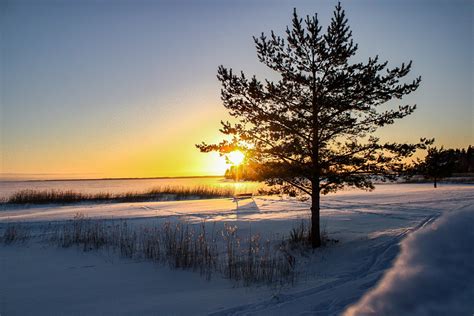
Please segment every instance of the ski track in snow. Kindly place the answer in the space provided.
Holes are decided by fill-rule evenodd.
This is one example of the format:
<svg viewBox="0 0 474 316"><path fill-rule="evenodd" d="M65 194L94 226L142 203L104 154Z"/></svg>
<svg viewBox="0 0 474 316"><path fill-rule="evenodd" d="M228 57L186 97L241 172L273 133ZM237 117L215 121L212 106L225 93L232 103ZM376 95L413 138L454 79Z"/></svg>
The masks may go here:
<svg viewBox="0 0 474 316"><path fill-rule="evenodd" d="M335 289L339 286L358 280L366 279L369 274L378 273L386 269L398 252L398 245L401 239L409 233L413 232L430 223L440 216L436 215L428 216L413 229L408 229L401 233L371 248L372 252L368 264L352 274L342 276L337 280L326 284L288 295L283 294L266 301L262 302L234 307L229 309L210 314L214 316L227 315L251 315L255 314L262 315L276 315L281 308L290 309L287 305L297 305L299 300L304 300L312 296L318 296L319 293L327 291L329 289ZM343 305L332 299L321 303L313 310L307 312L313 314L334 315L339 313L346 306L352 301L345 301ZM373 286L376 282L370 282L366 288Z"/></svg>
<svg viewBox="0 0 474 316"><path fill-rule="evenodd" d="M376 245L371 247L370 262L353 273L349 275L342 275L335 281L302 291L290 294L283 294L263 302L241 305L209 314L213 316L230 315L282 315L281 310L296 311L295 305L300 301L308 300L311 297L317 297L331 288L336 293L338 287L369 278L368 283L361 282L363 286L368 289L374 286L385 270L389 267L399 251L399 242L410 233L412 233L430 224L440 217L441 213L439 213L427 216L414 227L406 229L402 232ZM360 297L352 297L342 301L332 298L326 301L320 303L311 310L300 313L298 315L338 315L349 305L355 302ZM449 211L449 212L464 208L473 204L468 203ZM436 202L451 202L456 201L455 199L447 199ZM371 280L369 276L375 274L378 276ZM369 212L364 213L380 215L380 214Z"/></svg>

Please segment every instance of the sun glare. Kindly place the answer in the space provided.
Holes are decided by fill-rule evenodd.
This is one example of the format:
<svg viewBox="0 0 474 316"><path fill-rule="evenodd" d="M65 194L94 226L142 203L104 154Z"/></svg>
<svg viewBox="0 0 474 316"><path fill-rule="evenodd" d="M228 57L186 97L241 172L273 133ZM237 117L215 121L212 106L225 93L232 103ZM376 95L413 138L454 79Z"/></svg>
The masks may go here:
<svg viewBox="0 0 474 316"><path fill-rule="evenodd" d="M237 150L229 153L227 156L232 165L236 166L240 165L243 161L245 157L245 156L241 151Z"/></svg>

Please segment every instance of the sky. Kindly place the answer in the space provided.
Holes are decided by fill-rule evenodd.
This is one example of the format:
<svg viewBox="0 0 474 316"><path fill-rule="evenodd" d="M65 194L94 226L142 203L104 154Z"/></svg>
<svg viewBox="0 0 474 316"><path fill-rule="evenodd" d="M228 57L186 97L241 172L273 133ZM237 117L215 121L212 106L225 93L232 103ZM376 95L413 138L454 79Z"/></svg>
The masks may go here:
<svg viewBox="0 0 474 316"><path fill-rule="evenodd" d="M289 23L293 7L302 15L317 13L323 26L327 26L336 1L250 1L212 1L38 0L22 1L0 0L0 176L62 178L141 177L215 175L223 174L226 167L224 160L216 154L202 154L195 147L195 143L220 141L219 120L229 118L220 100L220 85L216 78L217 68L221 64L250 75L255 74L261 79L272 75L257 59L252 36L272 30L281 35ZM374 1L342 1L359 50L356 59L365 60L378 54L381 60L388 60L391 67L413 59L412 79L421 74L421 87L403 100L403 104L417 104L418 108L414 114L390 127L382 129L379 134L384 141L415 142L421 137L435 137L436 144L455 149L474 144L473 109L473 1Z"/></svg>

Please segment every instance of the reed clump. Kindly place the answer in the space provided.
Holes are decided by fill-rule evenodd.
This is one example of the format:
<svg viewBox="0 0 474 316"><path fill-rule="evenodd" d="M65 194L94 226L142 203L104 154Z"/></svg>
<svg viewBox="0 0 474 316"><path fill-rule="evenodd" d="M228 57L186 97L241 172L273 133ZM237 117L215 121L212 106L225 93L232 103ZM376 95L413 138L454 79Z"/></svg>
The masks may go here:
<svg viewBox="0 0 474 316"><path fill-rule="evenodd" d="M154 188L144 192L110 193L106 192L92 193L94 194L77 192L70 190L22 190L14 193L3 201L5 204L67 204L83 202L141 202L152 201L175 200L198 199L224 198L233 196L235 191L231 188L225 187L201 186L191 187L166 186Z"/></svg>
<svg viewBox="0 0 474 316"><path fill-rule="evenodd" d="M20 242L24 242L30 238L31 236L29 229L23 225L19 224L8 224L5 228L3 232L4 233L0 235L0 242L8 245L13 243Z"/></svg>
<svg viewBox="0 0 474 316"><path fill-rule="evenodd" d="M85 217L81 214L77 214L73 220L67 223L55 226L48 236L49 241L61 247L79 246L84 251L96 250L103 248L112 250L127 258L145 259L165 264L175 269L189 269L198 271L208 279L216 273L247 286L253 284L293 283L296 279L296 260L284 243L275 245L268 240L263 241L259 234L250 235L245 238L240 237L236 226L225 224L223 229L217 230L215 224L209 225L203 222L199 225L195 225L179 222L174 223L166 222L160 225L132 227L127 221L114 222L103 220L92 220Z"/></svg>
<svg viewBox="0 0 474 316"><path fill-rule="evenodd" d="M311 226L308 220L302 220L299 224L293 227L290 232L287 242L290 249L299 249L305 251L311 248ZM329 237L325 224L324 224L321 231L321 243L323 247L329 244L333 243L337 243L340 241Z"/></svg>

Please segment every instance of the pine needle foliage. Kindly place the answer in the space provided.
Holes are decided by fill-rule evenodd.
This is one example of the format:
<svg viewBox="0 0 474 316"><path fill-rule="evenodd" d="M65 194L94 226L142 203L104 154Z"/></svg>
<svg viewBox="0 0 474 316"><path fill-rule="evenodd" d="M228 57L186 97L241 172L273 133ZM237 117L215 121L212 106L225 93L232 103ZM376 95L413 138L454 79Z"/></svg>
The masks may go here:
<svg viewBox="0 0 474 316"><path fill-rule="evenodd" d="M275 81L267 80L261 81L255 76L248 77L243 72L237 73L223 66L218 67L217 79L222 83L221 98L224 106L234 118L233 122L223 122L220 130L227 138L218 144L203 143L196 146L203 152L217 151L223 154L238 149L246 153L247 162L258 164L259 178L271 185L283 185L287 188L293 187L312 197L312 247L319 247L321 243L319 227L320 195L339 190L346 185L364 189L372 189L374 176L392 179L406 167L405 162L417 149L425 147L433 141L421 138L419 143L412 144L381 141L374 133L383 126L390 125L414 112L417 106L402 104L395 108L388 108L387 101L398 101L419 88L421 77L405 82L405 78L410 72L413 62L403 63L399 67L387 68L388 62L380 62L378 56L369 59L365 62L351 62L359 47L354 42L345 12L339 3L335 8L331 21L324 33L320 25L317 14L301 19L294 9L291 27L287 27L285 36L278 36L272 30L270 35L262 34L254 39L259 61L275 72L279 79Z"/></svg>

